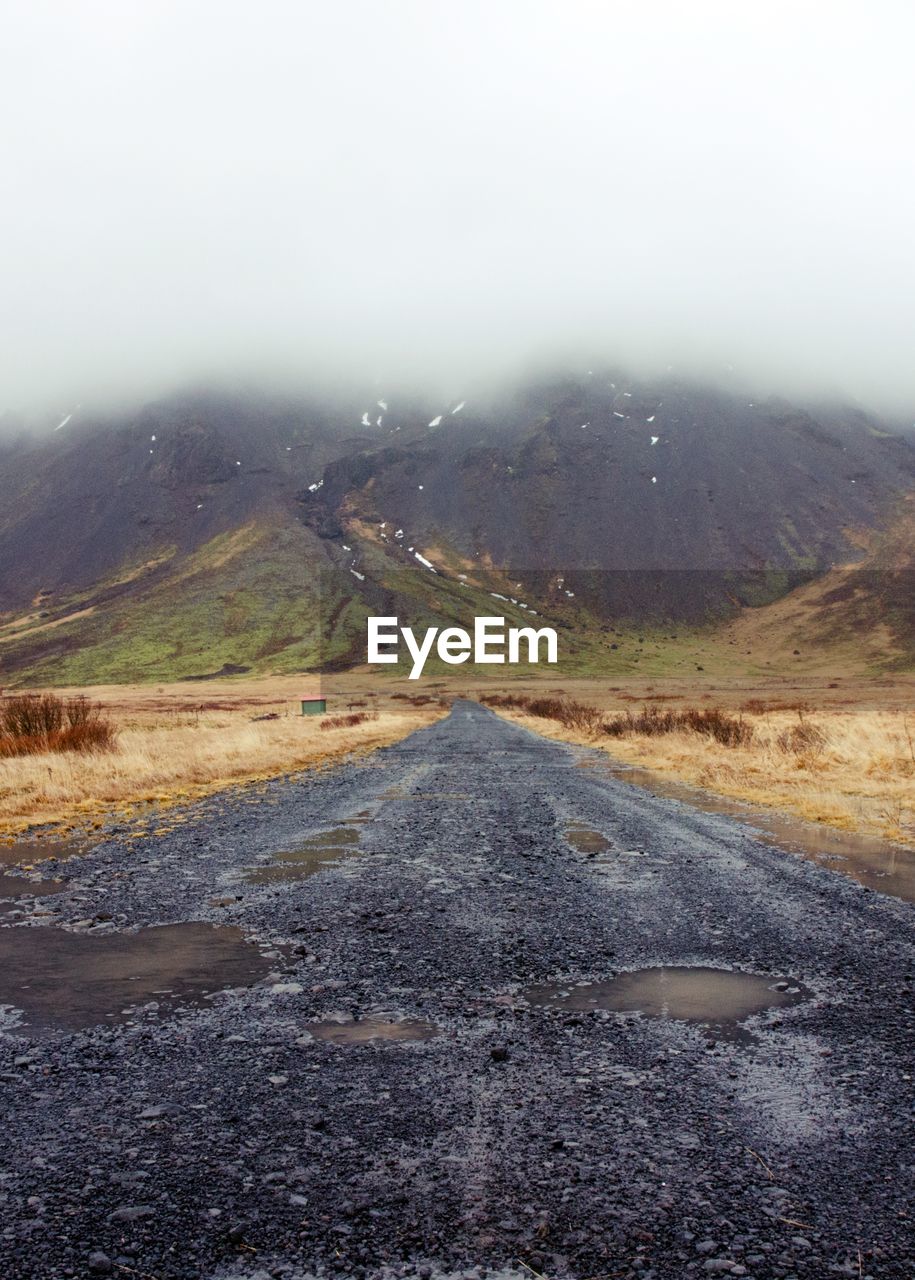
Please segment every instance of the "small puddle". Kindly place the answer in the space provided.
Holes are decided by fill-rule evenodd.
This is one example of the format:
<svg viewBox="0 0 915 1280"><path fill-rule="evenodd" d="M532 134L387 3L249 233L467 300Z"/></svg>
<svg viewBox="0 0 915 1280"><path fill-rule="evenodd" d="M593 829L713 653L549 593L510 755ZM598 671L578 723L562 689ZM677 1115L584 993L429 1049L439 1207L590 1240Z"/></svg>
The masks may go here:
<svg viewBox="0 0 915 1280"><path fill-rule="evenodd" d="M566 826L564 835L567 842L579 852L589 856L595 856L609 851L611 847L610 842L599 832L577 822L573 822Z"/></svg>
<svg viewBox="0 0 915 1280"><path fill-rule="evenodd" d="M535 1008L553 1008L579 1012L606 1010L617 1012L640 1012L650 1017L697 1022L722 1029L734 1026L747 1017L766 1009L790 1006L805 998L807 993L794 979L704 967L654 967L621 974L607 981L576 984L545 984L528 988L523 994L528 1004Z"/></svg>
<svg viewBox="0 0 915 1280"><path fill-rule="evenodd" d="M138 1006L156 1000L159 1013L178 1004L199 1004L206 996L232 987L249 986L266 976L275 962L265 959L238 928L194 923L149 927L134 933L108 933L98 937L50 927L0 927L0 1005L12 1006L23 1014L21 1026L30 1033L134 1020Z"/></svg>
<svg viewBox="0 0 915 1280"><path fill-rule="evenodd" d="M251 870L245 878L248 883L259 884L300 881L309 878L327 867L335 865L343 854L355 852L359 842L359 833L350 827L342 826L326 832L322 832L310 837L294 848L274 853L269 863Z"/></svg>
<svg viewBox="0 0 915 1280"><path fill-rule="evenodd" d="M59 892L67 887L66 882L52 879L40 880L34 880L23 876L0 873L0 900L17 899L23 897L46 897Z"/></svg>
<svg viewBox="0 0 915 1280"><path fill-rule="evenodd" d="M638 785L652 794L685 802L700 811L732 817L749 827L761 842L786 851L841 873L874 890L910 902L915 902L915 851L873 837L846 832L828 826L805 822L785 814L769 811L723 797L719 797L682 783L663 778L649 770L637 767L615 767L610 770L615 778Z"/></svg>
<svg viewBox="0 0 915 1280"><path fill-rule="evenodd" d="M347 1046L379 1042L406 1041L427 1041L438 1034L438 1027L421 1019L394 1020L380 1016L374 1016L356 1020L339 1020L329 1019L309 1024L305 1028L316 1039L338 1045Z"/></svg>
<svg viewBox="0 0 915 1280"><path fill-rule="evenodd" d="M62 862L75 857L86 856L99 840L82 837L73 837L65 839L48 838L13 839L0 844L0 866L11 867L19 865L29 867L51 859Z"/></svg>

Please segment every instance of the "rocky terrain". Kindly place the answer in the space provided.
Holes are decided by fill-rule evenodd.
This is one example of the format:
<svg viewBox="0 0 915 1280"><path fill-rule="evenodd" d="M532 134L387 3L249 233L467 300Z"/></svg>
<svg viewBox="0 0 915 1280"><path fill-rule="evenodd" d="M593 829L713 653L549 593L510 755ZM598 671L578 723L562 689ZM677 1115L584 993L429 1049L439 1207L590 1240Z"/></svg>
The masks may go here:
<svg viewBox="0 0 915 1280"><path fill-rule="evenodd" d="M188 822L137 843L113 829L86 855L39 867L48 896L32 874L2 917L4 1035L0 1047L5 1116L0 1189L3 1274L11 1280L110 1275L219 1280L322 1275L618 1277L743 1276L803 1280L835 1276L906 1280L912 1273L913 907L759 841L743 824L652 795L607 774L596 753L549 742L462 701L447 719L357 764L200 803ZM152 946L154 926L173 926L173 947Z"/></svg>

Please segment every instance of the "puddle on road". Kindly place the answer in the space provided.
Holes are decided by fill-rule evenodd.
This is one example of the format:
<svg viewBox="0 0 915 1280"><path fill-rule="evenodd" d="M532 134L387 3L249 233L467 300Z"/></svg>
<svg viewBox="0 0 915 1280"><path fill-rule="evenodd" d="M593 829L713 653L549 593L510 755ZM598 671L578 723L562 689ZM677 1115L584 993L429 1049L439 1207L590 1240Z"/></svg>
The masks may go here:
<svg viewBox="0 0 915 1280"><path fill-rule="evenodd" d="M611 847L610 843L601 833L578 822L572 822L566 826L564 835L567 842L579 852L589 856L595 856L609 851Z"/></svg>
<svg viewBox="0 0 915 1280"><path fill-rule="evenodd" d="M750 821L751 825L760 828L762 842L788 851L848 876L876 891L915 903L915 851L892 845L877 838L841 832L831 828L814 829L775 817L761 821L754 816Z"/></svg>
<svg viewBox="0 0 915 1280"><path fill-rule="evenodd" d="M326 868L337 864L341 856L356 852L359 841L359 832L344 826L329 831L322 832L310 837L294 848L274 853L270 862L249 872L245 878L248 883L259 884L302 881Z"/></svg>
<svg viewBox="0 0 915 1280"><path fill-rule="evenodd" d="M82 836L68 839L36 838L12 840L0 845L0 914L5 914L14 909L19 899L27 897L44 898L60 892L68 887L67 882L51 878L32 879L27 873L33 869L40 869L42 864L51 859L62 862L88 853L96 842L90 841Z"/></svg>
<svg viewBox="0 0 915 1280"><path fill-rule="evenodd" d="M789 815L764 810L661 777L647 769L618 767L610 770L614 778L635 784L656 795L685 802L700 811L732 817L751 828L761 842L789 852L841 873L876 891L915 903L915 852L877 838L845 832L827 826L804 822Z"/></svg>
<svg viewBox="0 0 915 1280"><path fill-rule="evenodd" d="M0 927L0 1005L12 1006L23 1014L21 1026L32 1035L54 1029L69 1029L133 1020L135 1008L150 1001L159 1002L158 1014L176 1005L198 1004L207 996L232 987L249 986L264 977L276 962L263 958L255 946L247 942L239 928L192 923L144 928L136 933L110 933L100 936L70 932L54 927Z"/></svg>
<svg viewBox="0 0 915 1280"><path fill-rule="evenodd" d="M29 867L51 859L63 862L75 857L84 856L89 853L98 841L78 836L65 839L47 838L28 838L16 839L0 844L0 866L13 867L18 865Z"/></svg>
<svg viewBox="0 0 915 1280"><path fill-rule="evenodd" d="M0 900L6 901L27 896L44 897L57 893L67 887L66 882L52 879L34 880L23 876L0 873Z"/></svg>
<svg viewBox="0 0 915 1280"><path fill-rule="evenodd" d="M654 967L621 974L607 981L577 984L545 984L528 988L522 995L533 1008L552 1008L578 1012L605 1010L616 1012L640 1012L650 1017L697 1022L724 1029L733 1026L752 1014L771 1008L781 1008L795 1004L806 996L806 991L794 979L704 967Z"/></svg>
<svg viewBox="0 0 915 1280"><path fill-rule="evenodd" d="M316 1039L342 1046L349 1046L380 1042L405 1041L426 1041L437 1035L439 1030L435 1025L419 1019L396 1020L382 1016L372 1016L356 1020L341 1020L330 1019L308 1024L306 1030Z"/></svg>

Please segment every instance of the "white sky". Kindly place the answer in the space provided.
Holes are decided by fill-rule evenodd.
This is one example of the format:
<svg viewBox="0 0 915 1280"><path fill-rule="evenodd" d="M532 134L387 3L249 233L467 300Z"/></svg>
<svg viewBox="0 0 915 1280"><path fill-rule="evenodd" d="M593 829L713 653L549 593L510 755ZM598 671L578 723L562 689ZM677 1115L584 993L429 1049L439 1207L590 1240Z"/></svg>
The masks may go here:
<svg viewBox="0 0 915 1280"><path fill-rule="evenodd" d="M603 357L721 368L726 362L785 387L799 381L915 410L915 184L912 169L914 7L905 2L648 0L107 0L4 0L0 28L0 406L59 405L109 393L150 394L186 377L236 374L310 379L323 372L464 386L550 356L588 364Z"/></svg>

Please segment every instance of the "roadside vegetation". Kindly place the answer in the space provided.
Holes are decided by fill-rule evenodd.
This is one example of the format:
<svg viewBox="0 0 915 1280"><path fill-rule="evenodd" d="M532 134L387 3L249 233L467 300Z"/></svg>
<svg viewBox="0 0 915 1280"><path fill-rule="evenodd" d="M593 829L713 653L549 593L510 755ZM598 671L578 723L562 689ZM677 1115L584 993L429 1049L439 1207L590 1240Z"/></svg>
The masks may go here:
<svg viewBox="0 0 915 1280"><path fill-rule="evenodd" d="M151 813L164 822L162 812L229 786L321 766L392 743L445 714L449 703L429 696L394 700L383 690L322 689L328 699L328 716L300 716L298 701L304 695L302 678L278 677L255 680L228 679L157 686L99 686L79 696L63 691L0 697L0 837L42 824L90 829L114 815L129 822Z"/></svg>
<svg viewBox="0 0 915 1280"><path fill-rule="evenodd" d="M321 731L328 731L346 728L351 728L369 721L378 719L378 713L354 712L344 716L332 716L323 718L320 722Z"/></svg>
<svg viewBox="0 0 915 1280"><path fill-rule="evenodd" d="M825 682L796 696L771 690L751 691L739 682L711 689L669 681L661 690L651 684L603 686L597 681L582 681L575 697L565 688L545 696L536 690L482 693L479 701L510 718L555 738L599 748L621 761L718 794L780 810L846 830L877 835L915 848L915 700L909 680L867 683Z"/></svg>
<svg viewBox="0 0 915 1280"><path fill-rule="evenodd" d="M42 694L27 694L10 697L0 701L0 757L39 755L49 753L107 751L115 746L116 730L101 705L82 696L75 696L65 699L47 691Z"/></svg>
<svg viewBox="0 0 915 1280"><path fill-rule="evenodd" d="M531 698L524 695L484 695L481 699L484 705L522 710L533 716L555 720L569 729L582 731L596 737L603 736L618 738L640 735L651 737L680 732L692 732L709 737L724 746L746 746L753 740L753 727L741 717L735 717L717 708L662 709L655 705L644 706L638 713L628 710L622 714L606 718L600 707L580 702L570 698Z"/></svg>
<svg viewBox="0 0 915 1280"><path fill-rule="evenodd" d="M235 677L161 685L112 686L50 691L64 708L78 706L74 720L109 728L83 731L90 749L51 749L48 722L33 701L16 710L24 695L0 697L0 796L0 838L34 824L97 826L113 813L154 825L198 797L228 787L327 764L392 743L443 716L454 697L476 696L495 711L556 739L600 748L610 757L673 780L847 830L876 835L915 847L915 679L909 676L725 678L606 679L569 677L555 683L543 678L479 683L465 677L417 682L381 677L375 672L344 672L324 677L320 688L303 676ZM320 693L328 698L325 717L301 717L298 699ZM8 744L28 738L27 754L13 754Z"/></svg>

